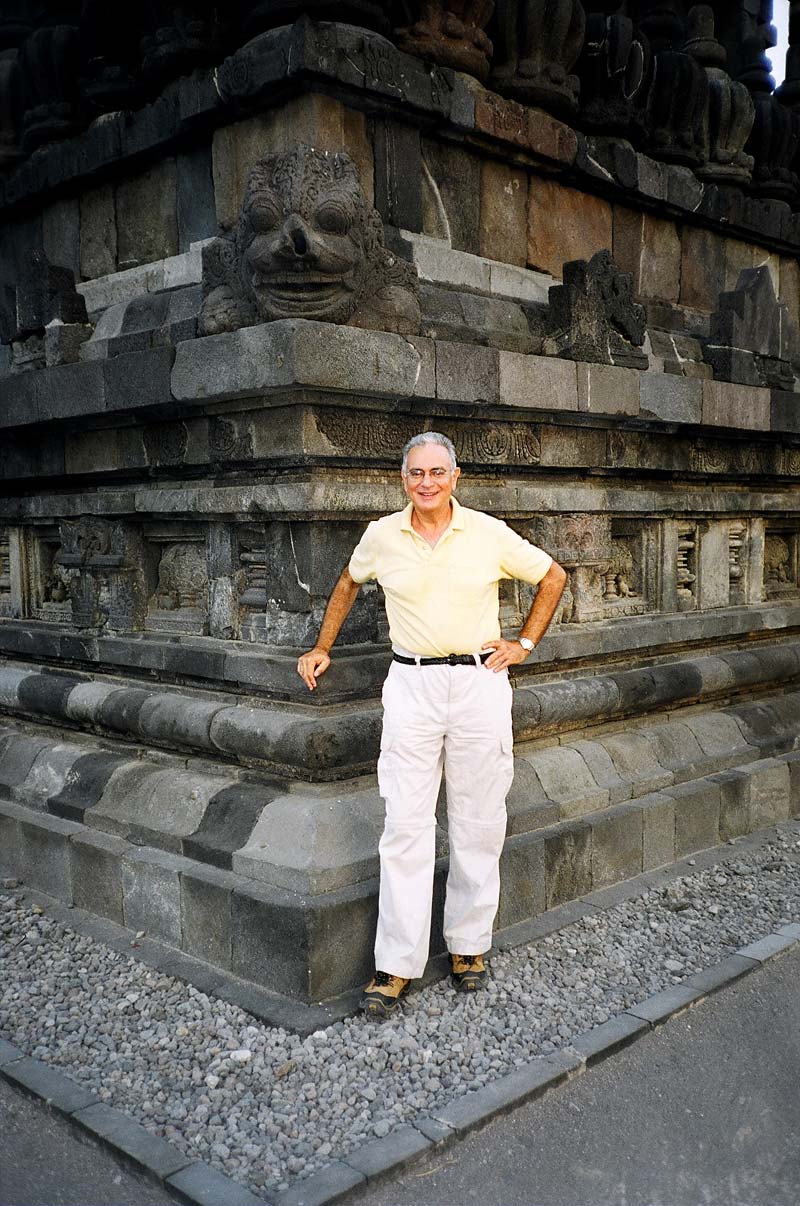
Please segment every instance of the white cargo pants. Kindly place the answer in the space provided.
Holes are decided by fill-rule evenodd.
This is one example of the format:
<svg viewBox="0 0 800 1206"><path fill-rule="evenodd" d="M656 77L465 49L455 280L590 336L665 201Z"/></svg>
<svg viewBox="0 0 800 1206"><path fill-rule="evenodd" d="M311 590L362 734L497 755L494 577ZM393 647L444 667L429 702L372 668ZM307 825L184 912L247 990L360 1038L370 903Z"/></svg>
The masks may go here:
<svg viewBox="0 0 800 1206"><path fill-rule="evenodd" d="M444 764L446 781L450 856L444 915L444 937L450 953L479 954L489 950L499 897L499 860L506 832L506 797L513 778L511 707L512 692L506 671L495 673L482 666L417 666L393 662L383 689L384 720L378 771L379 787L386 804L386 822L379 846L381 873L375 960L376 969L407 978L421 977L428 959L435 855L435 809Z"/></svg>

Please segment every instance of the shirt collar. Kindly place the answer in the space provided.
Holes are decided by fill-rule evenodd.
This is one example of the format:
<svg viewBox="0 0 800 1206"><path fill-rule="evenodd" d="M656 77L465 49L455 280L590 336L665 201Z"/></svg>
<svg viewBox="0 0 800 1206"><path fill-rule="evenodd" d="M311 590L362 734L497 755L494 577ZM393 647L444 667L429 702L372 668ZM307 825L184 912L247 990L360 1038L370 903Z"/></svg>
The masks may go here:
<svg viewBox="0 0 800 1206"><path fill-rule="evenodd" d="M460 505L455 497L451 496L451 506L452 510L451 521L447 530L464 530L464 520L463 509ZM413 503L409 502L402 513L401 530L406 531L413 532L412 521Z"/></svg>

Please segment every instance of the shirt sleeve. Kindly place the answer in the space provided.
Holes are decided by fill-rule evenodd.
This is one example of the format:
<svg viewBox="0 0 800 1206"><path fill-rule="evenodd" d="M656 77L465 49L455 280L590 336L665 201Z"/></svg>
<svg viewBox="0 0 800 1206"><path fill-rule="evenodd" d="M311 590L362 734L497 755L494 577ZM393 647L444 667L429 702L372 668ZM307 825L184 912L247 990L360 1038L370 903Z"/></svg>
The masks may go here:
<svg viewBox="0 0 800 1206"><path fill-rule="evenodd" d="M507 578L518 579L536 585L543 579L553 563L552 557L542 549L526 540L511 529L508 525L504 524L504 529L500 552L500 566L503 573Z"/></svg>
<svg viewBox="0 0 800 1206"><path fill-rule="evenodd" d="M377 573L377 567L375 561L374 523L371 522L367 527L352 554L348 567L349 573L355 582L362 584L376 577Z"/></svg>

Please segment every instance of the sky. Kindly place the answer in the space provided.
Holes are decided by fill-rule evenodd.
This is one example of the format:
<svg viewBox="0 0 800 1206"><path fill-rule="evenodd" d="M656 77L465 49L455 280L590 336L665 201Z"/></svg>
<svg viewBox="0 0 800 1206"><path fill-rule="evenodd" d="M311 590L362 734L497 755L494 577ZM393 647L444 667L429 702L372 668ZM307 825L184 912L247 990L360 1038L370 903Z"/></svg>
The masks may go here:
<svg viewBox="0 0 800 1206"><path fill-rule="evenodd" d="M785 60L788 38L789 0L773 0L773 20L778 32L778 45L771 51L769 56L772 64L772 72L777 86L783 81L785 72Z"/></svg>

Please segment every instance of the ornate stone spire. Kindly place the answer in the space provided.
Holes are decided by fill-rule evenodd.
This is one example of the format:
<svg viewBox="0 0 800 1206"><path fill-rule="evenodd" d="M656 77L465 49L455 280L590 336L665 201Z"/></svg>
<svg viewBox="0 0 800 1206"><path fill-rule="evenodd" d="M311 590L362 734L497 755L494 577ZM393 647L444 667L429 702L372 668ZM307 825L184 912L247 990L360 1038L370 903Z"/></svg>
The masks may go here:
<svg viewBox="0 0 800 1206"><path fill-rule="evenodd" d="M648 41L629 17L605 11L618 5L591 5L604 11L588 13L584 46L577 67L580 83L581 119L586 126L599 132L623 134L638 142L644 134L646 87L649 76L651 54Z"/></svg>
<svg viewBox="0 0 800 1206"><path fill-rule="evenodd" d="M732 80L725 69L727 58L726 51L715 38L714 15L711 5L694 6L689 12L689 36L684 49L703 67L708 83L707 103L703 120L704 164L697 170L700 178L718 183L749 183L753 168L753 157L743 151L755 119L754 104L745 85Z"/></svg>
<svg viewBox="0 0 800 1206"><path fill-rule="evenodd" d="M557 112L570 112L576 108L579 91L578 75L571 74L583 46L586 22L585 11L578 0L502 0L498 5L497 25L499 36L491 82L496 89L526 103Z"/></svg>
<svg viewBox="0 0 800 1206"><path fill-rule="evenodd" d="M438 64L467 72L484 81L488 75L492 44L485 32L485 28L495 9L494 0L423 0L413 6L420 11L416 22L396 30L396 40L400 49Z"/></svg>
<svg viewBox="0 0 800 1206"><path fill-rule="evenodd" d="M682 50L686 29L676 0L646 0L641 6L640 28L649 40L654 53L648 104L650 126L651 152L659 158L693 167L702 165L704 154L703 122L707 95L706 75L696 61Z"/></svg>

